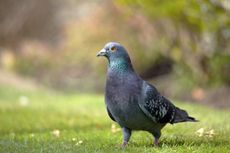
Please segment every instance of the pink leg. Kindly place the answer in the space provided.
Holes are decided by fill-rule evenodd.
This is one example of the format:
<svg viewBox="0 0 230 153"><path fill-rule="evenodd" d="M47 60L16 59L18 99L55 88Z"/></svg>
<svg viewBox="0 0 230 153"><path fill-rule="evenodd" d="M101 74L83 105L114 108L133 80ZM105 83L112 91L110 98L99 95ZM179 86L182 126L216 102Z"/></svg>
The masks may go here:
<svg viewBox="0 0 230 153"><path fill-rule="evenodd" d="M157 138L155 138L153 143L155 147L156 146L159 146L159 139Z"/></svg>
<svg viewBox="0 0 230 153"><path fill-rule="evenodd" d="M128 143L129 142L123 141L122 145L121 146L122 149L126 149L125 148Z"/></svg>
<svg viewBox="0 0 230 153"><path fill-rule="evenodd" d="M131 135L131 130L127 128L123 127L122 129L123 133L123 142L121 146L122 149L124 149L128 143L129 140Z"/></svg>

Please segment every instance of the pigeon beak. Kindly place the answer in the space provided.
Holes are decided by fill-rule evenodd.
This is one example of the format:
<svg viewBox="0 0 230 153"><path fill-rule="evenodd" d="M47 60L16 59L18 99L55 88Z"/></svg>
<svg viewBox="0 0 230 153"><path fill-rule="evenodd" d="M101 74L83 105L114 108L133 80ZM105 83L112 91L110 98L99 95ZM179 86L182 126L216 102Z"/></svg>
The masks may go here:
<svg viewBox="0 0 230 153"><path fill-rule="evenodd" d="M104 48L97 53L97 57L102 56L106 56L107 52Z"/></svg>

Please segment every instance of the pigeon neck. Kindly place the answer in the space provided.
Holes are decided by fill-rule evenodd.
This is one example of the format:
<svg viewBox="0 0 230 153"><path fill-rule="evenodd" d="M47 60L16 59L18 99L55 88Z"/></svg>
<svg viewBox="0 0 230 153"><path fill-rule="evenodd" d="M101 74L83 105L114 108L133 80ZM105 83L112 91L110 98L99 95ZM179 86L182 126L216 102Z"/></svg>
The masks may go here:
<svg viewBox="0 0 230 153"><path fill-rule="evenodd" d="M121 72L126 72L133 71L133 68L130 60L120 59L119 60L115 60L109 61L109 69L114 71Z"/></svg>

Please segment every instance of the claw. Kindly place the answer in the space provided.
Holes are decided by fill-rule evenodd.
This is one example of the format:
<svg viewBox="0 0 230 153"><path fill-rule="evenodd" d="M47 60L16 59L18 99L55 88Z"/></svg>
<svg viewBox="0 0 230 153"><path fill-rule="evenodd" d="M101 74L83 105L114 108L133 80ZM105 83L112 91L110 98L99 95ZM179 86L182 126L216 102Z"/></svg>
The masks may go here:
<svg viewBox="0 0 230 153"><path fill-rule="evenodd" d="M124 141L121 146L122 149L126 149L125 148L128 143L129 142Z"/></svg>

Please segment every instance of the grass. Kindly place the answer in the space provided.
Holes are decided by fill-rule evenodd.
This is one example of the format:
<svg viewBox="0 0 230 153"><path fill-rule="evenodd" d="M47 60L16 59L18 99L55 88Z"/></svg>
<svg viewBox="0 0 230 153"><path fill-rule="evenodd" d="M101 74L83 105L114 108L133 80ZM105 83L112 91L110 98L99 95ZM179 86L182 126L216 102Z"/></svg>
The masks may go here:
<svg viewBox="0 0 230 153"><path fill-rule="evenodd" d="M201 153L229 152L230 148L230 110L217 110L194 104L176 102L176 105L186 109L193 116L199 119L200 123L185 123L173 125L167 125L162 132L161 143L160 147L153 147L151 143L152 141L152 136L146 132L134 132L130 142L125 150L120 149L120 145L122 140L122 136L120 131L114 132L111 126L114 123L107 116L102 95L86 94L64 95L64 94L47 91L23 91L13 88L1 86L0 89L0 153L7 153L78 153L91 152L95 153L126 152L134 153L139 152L143 153L156 152L169 153L173 152L178 153L183 152L203 152ZM196 133L199 128L204 128L205 132L213 129L215 134L210 136L204 135L199 137ZM119 127L117 125L115 130Z"/></svg>

